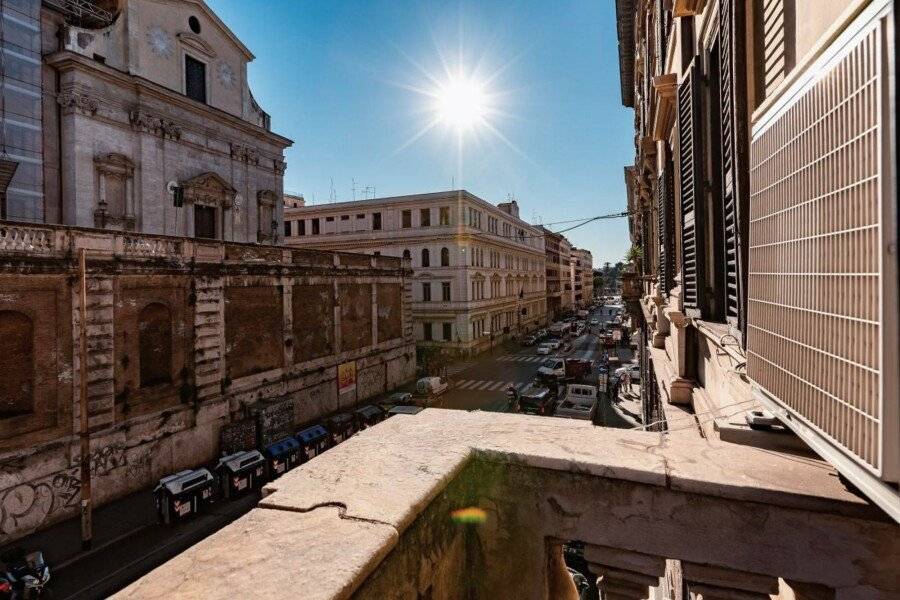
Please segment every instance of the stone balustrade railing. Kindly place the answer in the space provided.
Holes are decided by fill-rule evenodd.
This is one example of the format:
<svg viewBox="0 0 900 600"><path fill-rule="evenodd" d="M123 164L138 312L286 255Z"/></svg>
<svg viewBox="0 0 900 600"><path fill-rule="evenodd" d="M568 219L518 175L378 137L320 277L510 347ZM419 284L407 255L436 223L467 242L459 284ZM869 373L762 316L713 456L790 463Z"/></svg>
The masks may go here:
<svg viewBox="0 0 900 600"><path fill-rule="evenodd" d="M19 257L57 255L61 257L83 248L87 249L91 258L120 256L132 259L165 259L179 261L260 263L332 268L395 269L410 269L410 261L394 257L374 256L307 249L295 249L287 247L157 235L53 225L38 225L0 221L0 255L8 253Z"/></svg>

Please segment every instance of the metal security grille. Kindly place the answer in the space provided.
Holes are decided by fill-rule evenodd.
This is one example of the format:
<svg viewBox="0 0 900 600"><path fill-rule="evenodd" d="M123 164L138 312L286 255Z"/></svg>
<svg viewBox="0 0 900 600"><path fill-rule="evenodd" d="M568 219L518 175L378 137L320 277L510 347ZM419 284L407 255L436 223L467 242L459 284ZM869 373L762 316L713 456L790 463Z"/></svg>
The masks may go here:
<svg viewBox="0 0 900 600"><path fill-rule="evenodd" d="M736 50L736 45L745 40L743 11L735 10L735 0L719 0L719 22L720 60L719 67L721 102L721 128L722 192L725 292L725 309L727 321L744 330L744 286L743 274L746 257L743 248L745 225L745 182L740 181L746 154L746 128L742 118L746 113L746 94L735 91L745 89L743 52Z"/></svg>
<svg viewBox="0 0 900 600"><path fill-rule="evenodd" d="M897 383L885 387L884 376L897 368L896 348L886 357L881 344L886 332L882 312L885 305L884 286L884 264L897 258L882 254L883 226L894 227L882 217L896 200L884 194L890 167L888 116L887 19L878 19L859 29L849 40L837 42L821 65L810 70L815 76L760 120L751 146L750 263L749 288L748 374L771 397L874 474L882 476L884 444L896 444L896 423L885 419L885 406L897 407Z"/></svg>
<svg viewBox="0 0 900 600"><path fill-rule="evenodd" d="M702 270L702 245L697 237L702 231L702 211L696 209L698 201L702 198L702 179L701 166L702 156L699 105L699 85L696 60L694 60L685 77L679 85L678 94L678 120L680 163L680 192L682 223L681 238L682 256L683 302L687 314L699 317Z"/></svg>

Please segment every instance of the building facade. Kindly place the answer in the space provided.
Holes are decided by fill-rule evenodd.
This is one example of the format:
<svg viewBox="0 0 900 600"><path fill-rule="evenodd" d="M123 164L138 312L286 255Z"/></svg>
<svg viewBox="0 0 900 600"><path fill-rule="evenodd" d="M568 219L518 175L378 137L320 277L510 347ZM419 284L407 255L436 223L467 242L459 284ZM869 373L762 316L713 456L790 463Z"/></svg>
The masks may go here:
<svg viewBox="0 0 900 600"><path fill-rule="evenodd" d="M900 386L898 382L896 124L895 6L892 0L651 1L617 0L623 104L635 108L636 164L626 169L632 242L642 251L622 285L635 322L640 325L643 396L646 420L662 428L671 416L685 411L699 415L708 435L744 444L789 444L827 459L848 481L895 520L900 520ZM757 410L796 435L782 435L750 428L745 414Z"/></svg>
<svg viewBox="0 0 900 600"><path fill-rule="evenodd" d="M285 242L292 247L349 251L408 258L415 275L411 300L416 340L422 346L440 348L451 352L470 353L484 350L503 339L529 331L546 322L544 232L520 220L516 202L495 206L465 191L454 191L320 205L288 208L284 219L292 234Z"/></svg>
<svg viewBox="0 0 900 600"><path fill-rule="evenodd" d="M2 106L0 117L10 124L4 142L5 157L17 167L0 198L0 219L270 244L281 240L282 180L286 165L283 152L292 142L270 131L270 117L258 107L247 84L247 66L254 56L201 0L166 2L158 0L129 0L85 2L28 0L4 5L4 42L18 47L4 76L10 100Z"/></svg>
<svg viewBox="0 0 900 600"><path fill-rule="evenodd" d="M582 249L573 248L571 252L571 267L573 291L573 298L574 306L579 309L586 308L592 302L593 294L593 270L592 255L590 251Z"/></svg>

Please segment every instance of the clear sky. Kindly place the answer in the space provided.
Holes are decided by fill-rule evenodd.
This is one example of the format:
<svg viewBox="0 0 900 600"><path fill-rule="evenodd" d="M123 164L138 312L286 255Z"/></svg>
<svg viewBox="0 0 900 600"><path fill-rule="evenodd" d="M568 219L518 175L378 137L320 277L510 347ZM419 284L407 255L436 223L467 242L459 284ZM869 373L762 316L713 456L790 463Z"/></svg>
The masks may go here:
<svg viewBox="0 0 900 600"><path fill-rule="evenodd" d="M357 199L364 197L366 186L379 197L463 188L494 204L510 195L518 200L523 220L548 223L617 212L625 209L623 166L633 160L633 113L621 106L613 0L206 0L210 6L257 57L249 67L250 85L259 104L272 115L272 130L295 140L288 152L285 191L303 193L308 202L329 202L332 183L337 201L353 199L355 178ZM574 244L593 251L595 265L622 259L629 245L625 218L591 223L566 234ZM462 95L465 104L476 94L475 109L479 118L461 129L447 120L447 95ZM571 225L550 225L554 231Z"/></svg>

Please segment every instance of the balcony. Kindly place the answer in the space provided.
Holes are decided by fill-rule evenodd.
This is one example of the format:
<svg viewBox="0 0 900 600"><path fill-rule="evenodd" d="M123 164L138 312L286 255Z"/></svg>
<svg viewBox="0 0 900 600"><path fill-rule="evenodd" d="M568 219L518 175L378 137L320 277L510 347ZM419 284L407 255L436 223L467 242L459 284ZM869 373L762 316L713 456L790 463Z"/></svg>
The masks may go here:
<svg viewBox="0 0 900 600"><path fill-rule="evenodd" d="M892 567L900 553L898 526L858 498L846 492L824 463L705 439L679 437L677 444L657 433L599 428L584 422L518 415L429 409L416 416L398 416L365 431L270 484L258 508L127 587L119 598L195 597L199 598L294 597L300 589L304 599L361 598L578 598L560 559L562 541L581 540L585 558L607 598L647 598L649 588L674 581L706 599L763 599L780 592L802 598L888 598L900 587L900 574ZM465 507L472 519L453 518Z"/></svg>

